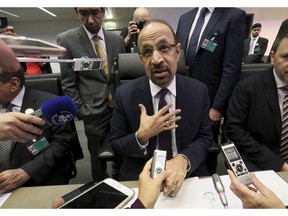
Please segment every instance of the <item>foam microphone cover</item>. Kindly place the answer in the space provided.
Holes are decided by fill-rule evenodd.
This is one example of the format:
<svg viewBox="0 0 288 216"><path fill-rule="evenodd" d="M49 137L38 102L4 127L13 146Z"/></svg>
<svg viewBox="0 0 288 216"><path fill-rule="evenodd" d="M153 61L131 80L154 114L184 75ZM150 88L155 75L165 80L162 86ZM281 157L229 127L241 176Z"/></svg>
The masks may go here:
<svg viewBox="0 0 288 216"><path fill-rule="evenodd" d="M78 110L75 104L70 97L66 96L61 96L54 98L46 102L41 105L41 110L43 114L43 117L50 122L55 125L61 125L72 120L77 114Z"/></svg>

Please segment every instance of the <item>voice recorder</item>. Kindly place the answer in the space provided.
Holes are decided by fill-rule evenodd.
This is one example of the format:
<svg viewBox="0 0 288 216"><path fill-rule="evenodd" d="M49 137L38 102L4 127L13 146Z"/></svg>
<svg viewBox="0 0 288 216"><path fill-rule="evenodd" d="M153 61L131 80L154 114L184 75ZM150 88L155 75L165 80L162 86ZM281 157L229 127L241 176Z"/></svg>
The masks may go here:
<svg viewBox="0 0 288 216"><path fill-rule="evenodd" d="M246 185L252 184L253 182L252 176L250 174L244 162L234 144L235 143L224 143L221 147L222 152L230 169L231 169L240 182Z"/></svg>
<svg viewBox="0 0 288 216"><path fill-rule="evenodd" d="M151 174L151 178L153 178L153 179L159 176L161 172L165 170L166 162L166 151L160 150L155 150L154 152L152 165Z"/></svg>

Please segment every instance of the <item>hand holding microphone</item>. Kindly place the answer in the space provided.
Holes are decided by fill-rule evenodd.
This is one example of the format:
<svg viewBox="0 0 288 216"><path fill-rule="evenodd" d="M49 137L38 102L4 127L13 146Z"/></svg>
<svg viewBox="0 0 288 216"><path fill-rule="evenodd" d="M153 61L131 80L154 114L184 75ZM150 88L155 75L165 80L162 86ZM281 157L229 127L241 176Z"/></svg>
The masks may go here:
<svg viewBox="0 0 288 216"><path fill-rule="evenodd" d="M33 115L42 118L42 117L54 125L62 125L72 120L77 114L78 110L75 104L70 97L66 96L60 96L55 98L54 98L47 101L41 105L41 108L35 111L34 110L29 108L24 112L27 114Z"/></svg>
<svg viewBox="0 0 288 216"><path fill-rule="evenodd" d="M220 177L218 174L214 174L213 173L212 178L214 185L215 189L217 192L224 207L225 208L227 209L228 207L228 202L225 194L225 190Z"/></svg>

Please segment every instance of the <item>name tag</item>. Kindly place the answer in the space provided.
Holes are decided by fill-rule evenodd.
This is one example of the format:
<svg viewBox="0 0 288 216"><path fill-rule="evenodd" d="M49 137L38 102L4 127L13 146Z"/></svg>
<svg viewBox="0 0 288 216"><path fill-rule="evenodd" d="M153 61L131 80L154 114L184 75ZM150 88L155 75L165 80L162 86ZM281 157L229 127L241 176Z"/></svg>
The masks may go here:
<svg viewBox="0 0 288 216"><path fill-rule="evenodd" d="M218 44L214 41L208 39L204 39L203 43L201 44L201 48L202 48L208 51L213 53L217 45Z"/></svg>
<svg viewBox="0 0 288 216"><path fill-rule="evenodd" d="M27 146L27 148L31 153L31 154L35 156L36 155L43 151L45 149L49 146L49 142L47 141L45 137L41 137L39 138L35 141L30 142Z"/></svg>

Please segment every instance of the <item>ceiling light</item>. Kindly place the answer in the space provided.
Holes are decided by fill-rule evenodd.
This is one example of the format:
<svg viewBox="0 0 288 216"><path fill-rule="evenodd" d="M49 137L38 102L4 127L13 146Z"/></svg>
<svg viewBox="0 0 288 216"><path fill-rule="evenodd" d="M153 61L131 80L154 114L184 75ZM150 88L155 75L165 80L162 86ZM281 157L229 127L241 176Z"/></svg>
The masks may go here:
<svg viewBox="0 0 288 216"><path fill-rule="evenodd" d="M10 15L10 16L19 17L18 15L12 13L2 10L0 10L0 12Z"/></svg>
<svg viewBox="0 0 288 216"><path fill-rule="evenodd" d="M58 17L56 15L46 9L45 9L42 7L37 7L40 9L45 12L54 17Z"/></svg>

